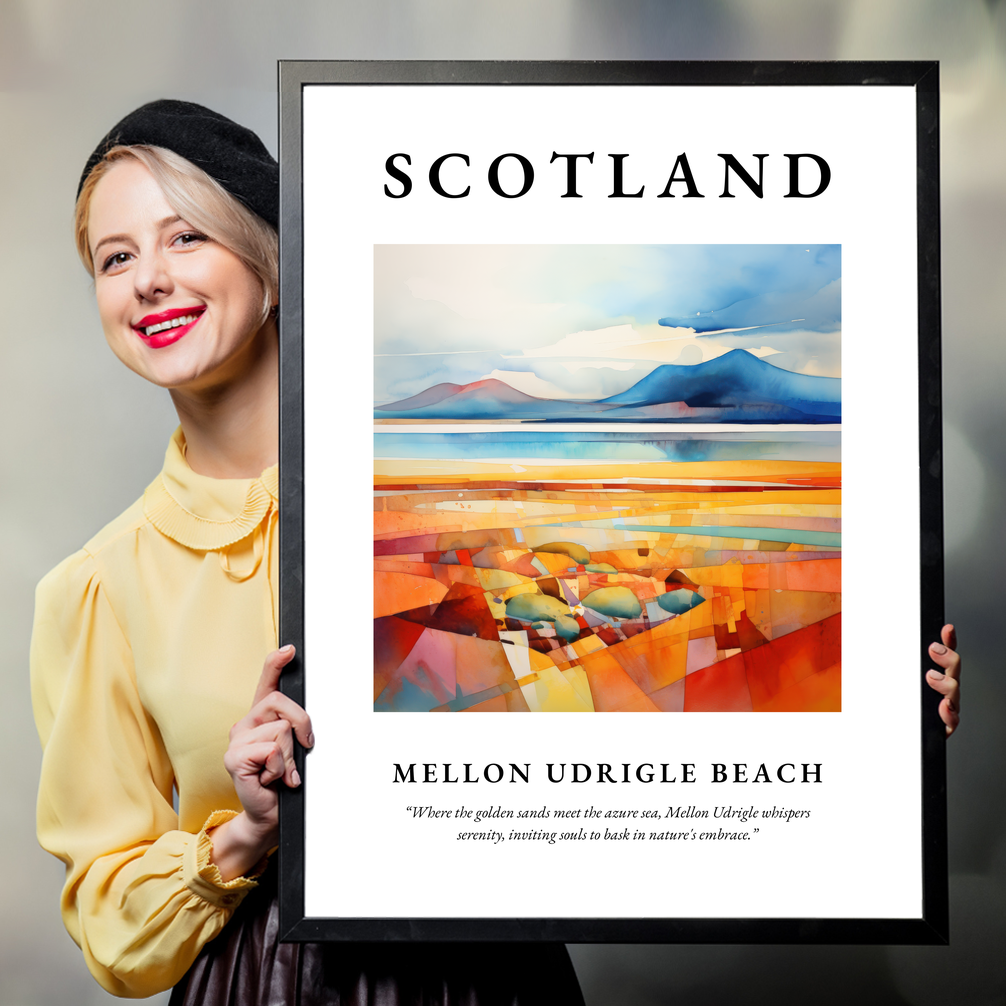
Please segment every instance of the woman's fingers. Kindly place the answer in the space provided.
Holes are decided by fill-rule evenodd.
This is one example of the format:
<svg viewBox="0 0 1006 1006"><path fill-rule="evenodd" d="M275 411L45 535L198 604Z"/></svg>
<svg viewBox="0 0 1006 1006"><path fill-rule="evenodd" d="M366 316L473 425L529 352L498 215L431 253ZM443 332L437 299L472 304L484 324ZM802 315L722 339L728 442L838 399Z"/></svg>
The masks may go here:
<svg viewBox="0 0 1006 1006"><path fill-rule="evenodd" d="M228 749L224 760L225 766L237 785L241 782L257 782L258 786L267 786L283 776L285 768L285 761L281 745L274 740L262 740L234 746Z"/></svg>
<svg viewBox="0 0 1006 1006"><path fill-rule="evenodd" d="M305 747L312 747L314 742L310 718L302 707L277 689L282 670L296 654L293 646L286 646L269 654L265 660L251 710L230 730L230 743L225 758L225 766L232 777L243 807L253 816L271 819L275 814L275 793L266 791L271 785L281 779L290 788L300 787L301 781L294 757L294 734Z"/></svg>
<svg viewBox="0 0 1006 1006"><path fill-rule="evenodd" d="M249 713L232 728L231 737L265 723L281 720L288 722L294 730L300 743L305 747L313 747L314 741L310 717L302 707L281 692L275 691L268 694L251 709Z"/></svg>
<svg viewBox="0 0 1006 1006"><path fill-rule="evenodd" d="M956 712L958 709L959 681L947 674L942 673L936 670L930 670L927 674L927 679L931 687L949 700L950 705Z"/></svg>
<svg viewBox="0 0 1006 1006"><path fill-rule="evenodd" d="M935 643L930 645L929 654L931 658L945 674L956 680L959 679L961 661L960 654L939 644Z"/></svg>
<svg viewBox="0 0 1006 1006"><path fill-rule="evenodd" d="M269 653L266 659L249 714L236 724L234 730L245 729L273 719L282 718L288 720L294 728L298 739L304 747L313 747L314 739L310 718L303 708L277 689L283 668L293 659L296 652L292 644Z"/></svg>
<svg viewBox="0 0 1006 1006"><path fill-rule="evenodd" d="M301 744L310 749L314 744L311 719L303 708L283 693L276 691L267 696L250 714L260 722L265 722L272 719L284 719L292 726Z"/></svg>
<svg viewBox="0 0 1006 1006"><path fill-rule="evenodd" d="M261 785L268 786L285 776L287 762L280 745L274 743L270 747L270 751L264 762L259 778Z"/></svg>
<svg viewBox="0 0 1006 1006"><path fill-rule="evenodd" d="M291 788L299 787L301 780L295 764L291 725L284 719L277 719L260 724L233 736L230 751L234 751L238 759L246 759L248 752L254 752L258 767L257 773L261 785L267 785L281 778ZM273 751L277 752L279 758L273 757Z"/></svg>
<svg viewBox="0 0 1006 1006"><path fill-rule="evenodd" d="M295 733L305 746L313 746L310 720L303 708L278 690L280 676L295 654L294 646L286 646L269 654L265 660L251 710L230 730L230 742L224 757L224 764L232 779L245 816L233 820L250 822L256 833L267 836L266 845L272 845L278 828L278 794L273 784L282 779L288 787L300 787L301 780L295 764L293 738ZM228 831L222 825L214 834Z"/></svg>
<svg viewBox="0 0 1006 1006"><path fill-rule="evenodd" d="M270 653L265 660L260 678L252 704L253 708L270 693L276 691L282 671L295 655L296 651L294 645L287 645Z"/></svg>
<svg viewBox="0 0 1006 1006"><path fill-rule="evenodd" d="M941 634L942 642L930 644L929 656L942 670L930 669L926 676L928 685L944 696L939 706L939 714L946 727L946 733L949 737L958 726L960 718L960 683L961 657L956 651L957 641L954 625L944 625Z"/></svg>
<svg viewBox="0 0 1006 1006"><path fill-rule="evenodd" d="M956 678L932 669L927 672L927 682L931 688L944 696L939 706L939 714L946 727L946 733L949 737L954 731L959 723L959 683Z"/></svg>
<svg viewBox="0 0 1006 1006"><path fill-rule="evenodd" d="M932 660L937 663L944 673L955 680L959 679L961 659L954 647L956 640L952 626L945 626L941 634L945 642L940 643L931 643L929 649L929 654Z"/></svg>
<svg viewBox="0 0 1006 1006"><path fill-rule="evenodd" d="M941 631L941 638L944 645L953 650L957 650L957 638L955 626L951 624L946 624Z"/></svg>

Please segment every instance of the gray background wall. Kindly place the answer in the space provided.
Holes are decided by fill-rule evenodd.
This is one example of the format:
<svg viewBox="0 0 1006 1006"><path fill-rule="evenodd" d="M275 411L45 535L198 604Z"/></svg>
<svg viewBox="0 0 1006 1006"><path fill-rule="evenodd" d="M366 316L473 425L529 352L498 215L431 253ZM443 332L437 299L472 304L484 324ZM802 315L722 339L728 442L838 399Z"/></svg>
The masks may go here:
<svg viewBox="0 0 1006 1006"><path fill-rule="evenodd" d="M959 625L966 655L964 726L949 748L949 790L953 946L946 948L573 947L588 1004L817 1002L989 1004L1006 1002L1006 791L1003 731L1006 689L1001 672L1004 460L1002 377L1006 363L999 282L1006 280L1006 4L993 0L455 0L161 0L1 0L0 5L0 424L0 695L0 783L4 825L0 832L0 1006L100 1003L109 999L90 979L57 914L61 868L35 846L32 814L40 753L30 714L26 664L34 585L41 575L136 497L157 471L174 418L166 396L125 371L104 345L89 283L73 252L70 223L77 174L96 140L124 113L147 99L171 96L201 101L253 127L276 149L275 61L279 58L499 58L938 59L942 60L943 227L948 617ZM845 654L847 664L871 665L866 652Z"/></svg>

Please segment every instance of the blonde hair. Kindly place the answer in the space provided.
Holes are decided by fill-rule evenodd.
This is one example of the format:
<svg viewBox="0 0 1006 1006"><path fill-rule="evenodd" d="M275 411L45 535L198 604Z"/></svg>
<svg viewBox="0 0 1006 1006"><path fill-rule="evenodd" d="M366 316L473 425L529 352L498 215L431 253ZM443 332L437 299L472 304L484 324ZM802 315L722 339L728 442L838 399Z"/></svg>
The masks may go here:
<svg viewBox="0 0 1006 1006"><path fill-rule="evenodd" d="M224 189L220 184L192 162L166 148L144 145L112 147L92 169L84 183L76 202L74 224L76 248L82 262L93 279L95 271L88 239L90 201L98 182L117 161L132 158L143 164L150 172L162 190L169 205L182 219L237 255L259 279L263 288L263 324L278 298L278 236L275 229Z"/></svg>

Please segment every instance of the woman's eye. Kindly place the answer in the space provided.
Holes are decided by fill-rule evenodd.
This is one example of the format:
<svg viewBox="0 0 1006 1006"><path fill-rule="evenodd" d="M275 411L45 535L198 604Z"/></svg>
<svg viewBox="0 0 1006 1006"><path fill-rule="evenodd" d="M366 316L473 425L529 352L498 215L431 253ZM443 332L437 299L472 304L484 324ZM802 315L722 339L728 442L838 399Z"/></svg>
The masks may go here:
<svg viewBox="0 0 1006 1006"><path fill-rule="evenodd" d="M105 259L102 268L102 272L106 272L113 271L128 262L130 258L129 252L119 252L111 255Z"/></svg>
<svg viewBox="0 0 1006 1006"><path fill-rule="evenodd" d="M207 240L206 236L198 232L191 231L185 232L177 236L174 241L175 244L182 247L188 247L205 242Z"/></svg>

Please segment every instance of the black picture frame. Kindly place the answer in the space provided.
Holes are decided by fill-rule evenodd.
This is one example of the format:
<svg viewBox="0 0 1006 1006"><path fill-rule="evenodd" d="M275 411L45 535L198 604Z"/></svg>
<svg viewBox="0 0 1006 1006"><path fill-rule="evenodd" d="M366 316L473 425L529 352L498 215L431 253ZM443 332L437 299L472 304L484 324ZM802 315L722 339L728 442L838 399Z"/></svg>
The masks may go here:
<svg viewBox="0 0 1006 1006"><path fill-rule="evenodd" d="M282 690L310 710L309 653L304 647L304 570L310 559L304 548L304 465L302 133L302 97L305 86L380 85L519 87L525 85L601 85L789 87L803 85L878 88L897 86L914 88L916 109L919 447L921 606L921 638L904 640L905 647L917 647L922 714L919 755L922 769L922 816L918 832L923 862L923 901L919 918L407 918L320 918L305 915L305 806L311 798L311 762L300 749L296 756L304 784L298 791L282 790L279 860L281 933L286 941L337 941L360 940L635 942L701 943L936 944L948 942L948 901L944 730L937 714L938 696L926 686L927 648L944 623L940 343L939 68L935 62L530 62L280 61L279 70L281 197L280 221L281 445L281 568L280 641L298 646L298 656L283 675Z"/></svg>

